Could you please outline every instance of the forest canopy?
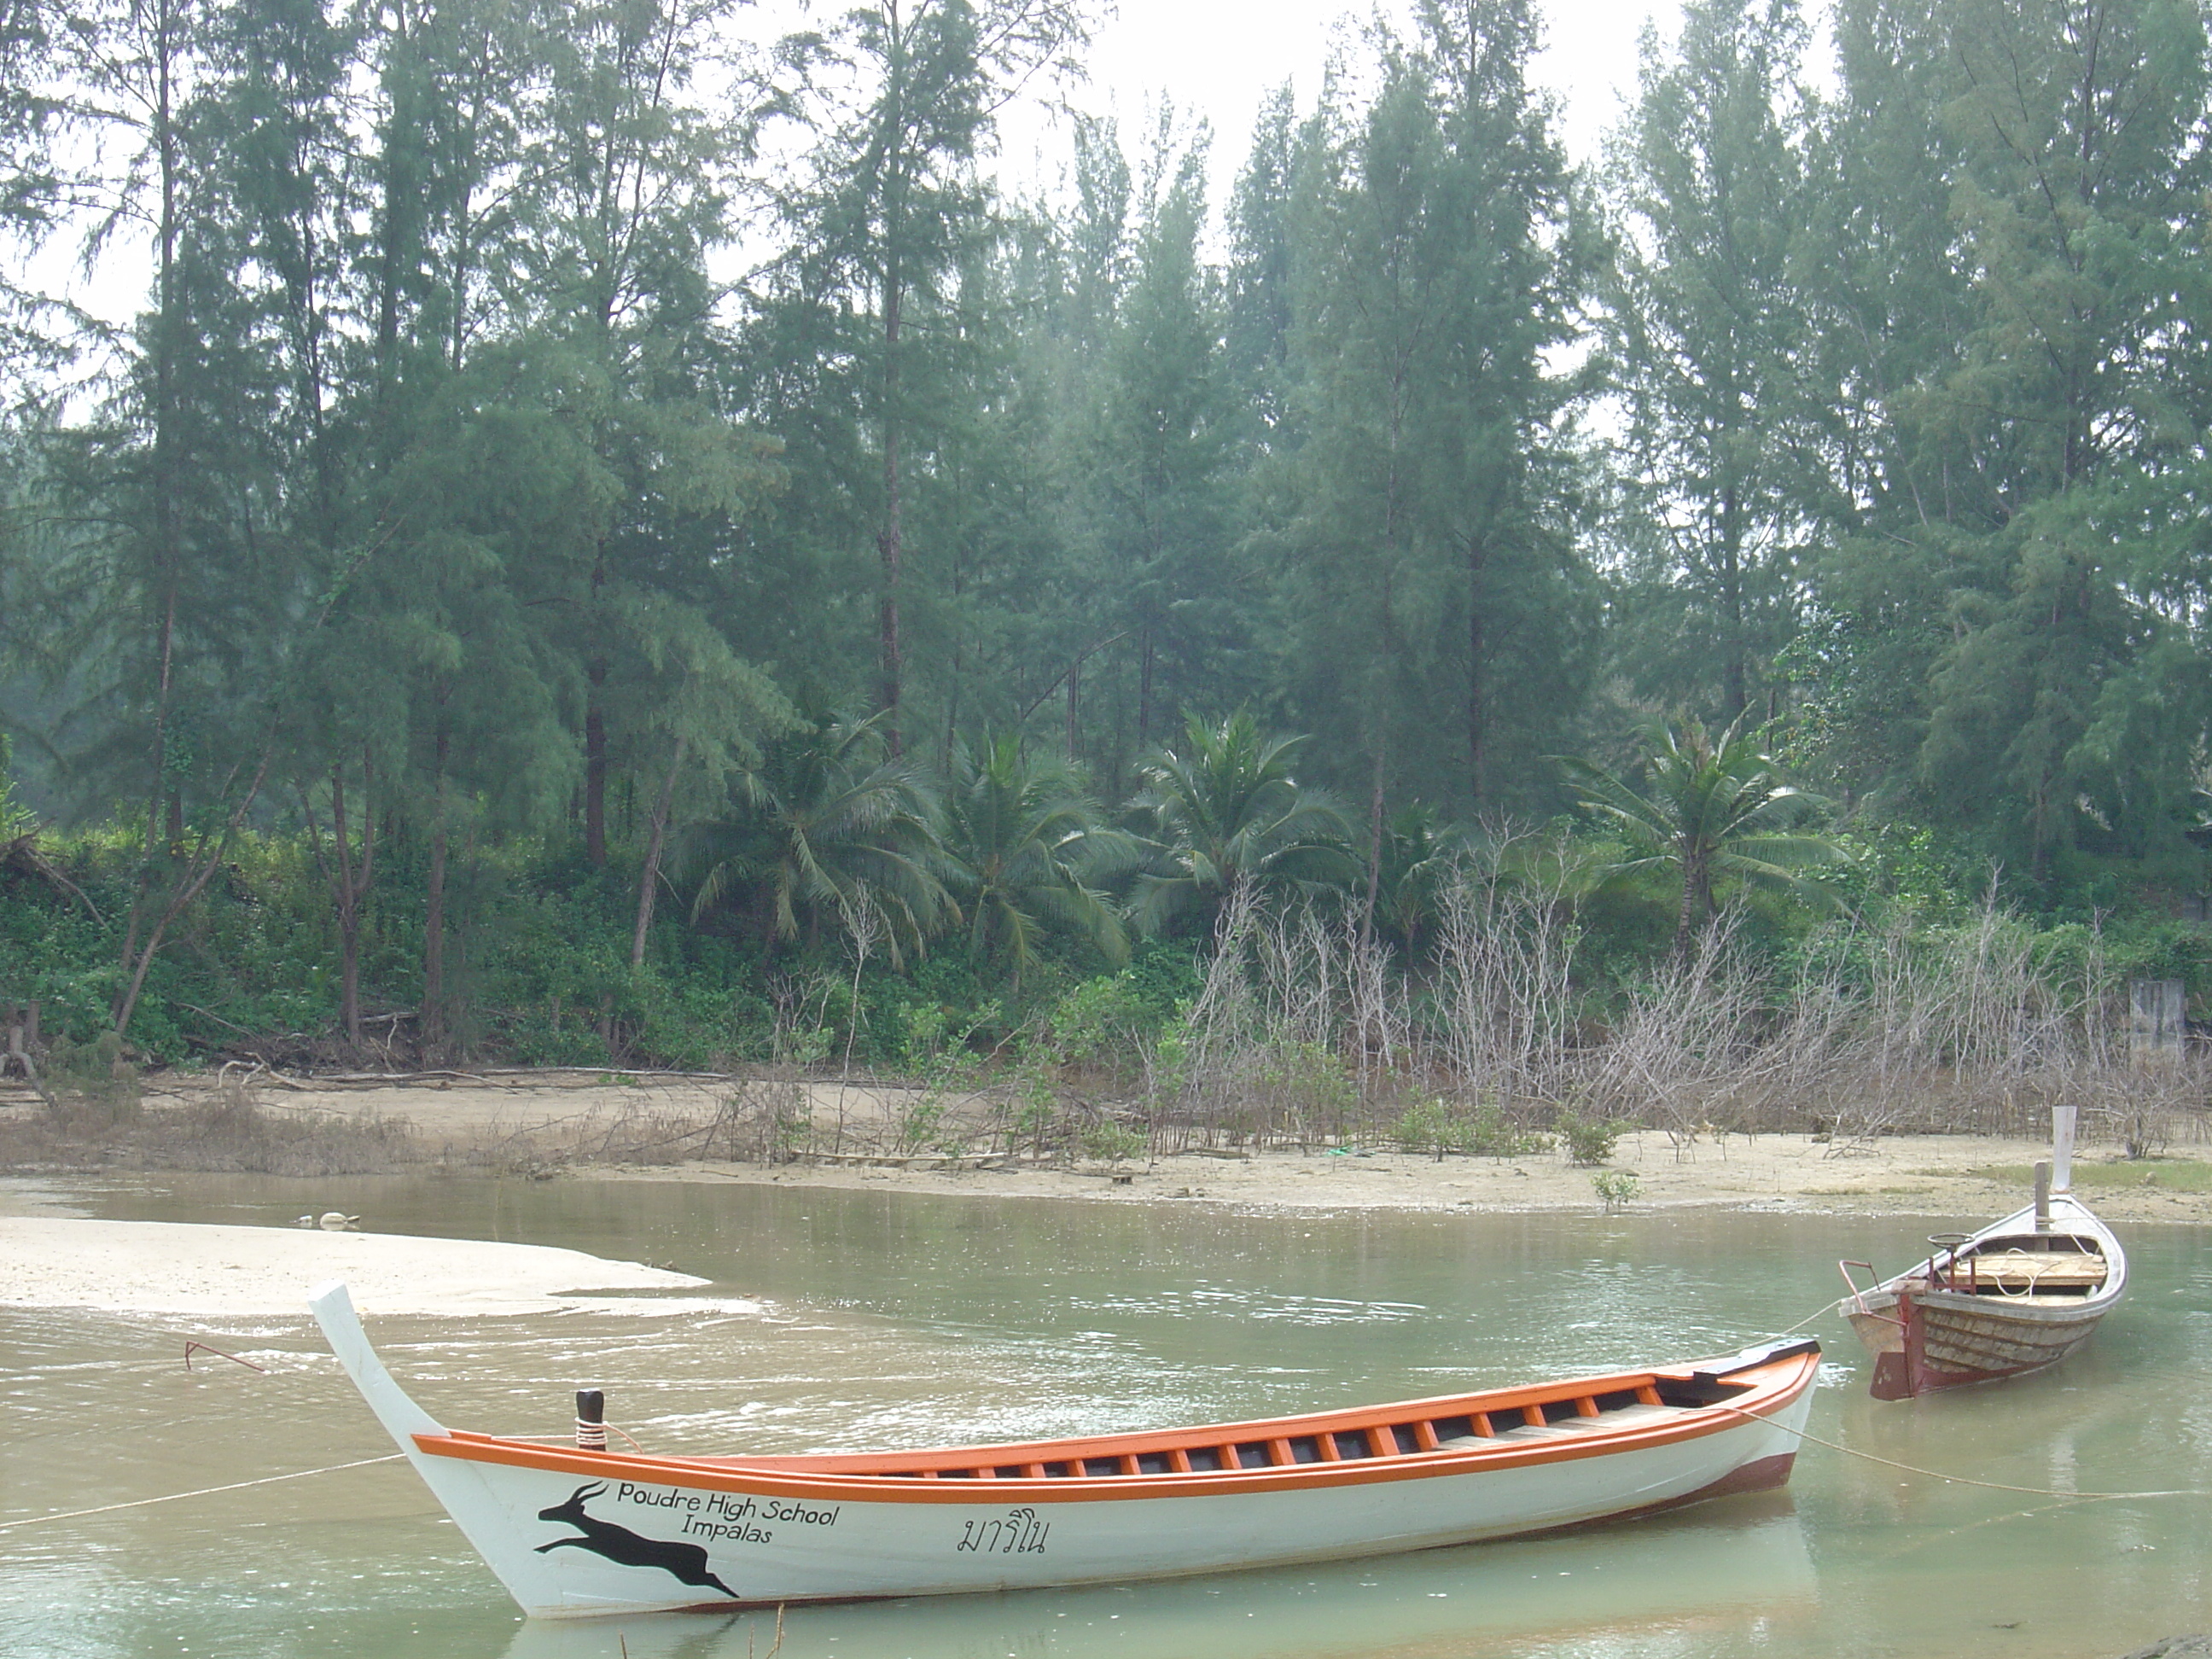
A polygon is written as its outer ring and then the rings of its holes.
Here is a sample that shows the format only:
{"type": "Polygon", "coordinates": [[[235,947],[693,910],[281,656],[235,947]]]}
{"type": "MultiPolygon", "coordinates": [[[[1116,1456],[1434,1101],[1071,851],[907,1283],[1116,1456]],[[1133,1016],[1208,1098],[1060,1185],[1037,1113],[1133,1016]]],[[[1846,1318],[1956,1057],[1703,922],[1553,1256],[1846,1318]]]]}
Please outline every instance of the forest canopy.
{"type": "MultiPolygon", "coordinates": [[[[1547,823],[1601,863],[1593,779],[1639,798],[1682,734],[1728,734],[1818,854],[1773,927],[1802,933],[1838,908],[1822,870],[1854,896],[1979,892],[2059,921],[2119,910],[2156,920],[2203,887],[2212,726],[2212,213],[2207,11],[2191,0],[1838,0],[1820,28],[1790,0],[1689,0],[1678,36],[1645,40],[1639,83],[1599,161],[1577,165],[1529,75],[1540,19],[1530,0],[1416,0],[1320,86],[1271,97],[1224,200],[1211,199],[1209,134],[1163,110],[1136,130],[1073,117],[1058,179],[1006,186],[995,131],[1081,73],[1093,19],[1079,0],[866,0],[781,35],[734,0],[17,0],[0,9],[0,989],[129,1029],[150,985],[161,1012],[143,1040],[172,1049],[222,1039],[177,988],[250,947],[254,929],[299,932],[295,1001],[207,1018],[234,1030],[335,1021],[357,1043],[366,1009],[408,1007],[426,1051],[482,1036],[498,961],[505,990],[608,1042],[738,985],[765,1007],[790,963],[828,953],[908,975],[947,962],[981,987],[1115,969],[1147,940],[1203,938],[1239,892],[1337,896],[1364,939],[1418,957],[1435,869],[1547,823]],[[129,266],[137,312],[123,328],[71,300],[67,273],[129,266]]],[[[1636,955],[1689,950],[1688,923],[1714,902],[1647,872],[1589,923],[1636,955]]]]}

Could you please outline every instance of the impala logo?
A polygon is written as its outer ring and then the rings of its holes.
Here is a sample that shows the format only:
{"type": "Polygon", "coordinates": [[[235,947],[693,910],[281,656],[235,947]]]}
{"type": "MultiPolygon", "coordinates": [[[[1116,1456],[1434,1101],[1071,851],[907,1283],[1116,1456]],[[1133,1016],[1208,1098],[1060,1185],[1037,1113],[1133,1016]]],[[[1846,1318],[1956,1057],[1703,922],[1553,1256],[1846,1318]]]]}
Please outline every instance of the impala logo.
{"type": "Polygon", "coordinates": [[[585,1501],[605,1494],[605,1483],[592,1483],[578,1487],[565,1502],[538,1511],[538,1519],[567,1523],[578,1528],[581,1536],[560,1538],[536,1547],[540,1554],[564,1547],[583,1549],[620,1565],[657,1568],[667,1571],[680,1583],[702,1588],[711,1587],[734,1599],[738,1595],[708,1569],[707,1551],[700,1546],[646,1537],[619,1525],[588,1515],[584,1509],[585,1501]]]}

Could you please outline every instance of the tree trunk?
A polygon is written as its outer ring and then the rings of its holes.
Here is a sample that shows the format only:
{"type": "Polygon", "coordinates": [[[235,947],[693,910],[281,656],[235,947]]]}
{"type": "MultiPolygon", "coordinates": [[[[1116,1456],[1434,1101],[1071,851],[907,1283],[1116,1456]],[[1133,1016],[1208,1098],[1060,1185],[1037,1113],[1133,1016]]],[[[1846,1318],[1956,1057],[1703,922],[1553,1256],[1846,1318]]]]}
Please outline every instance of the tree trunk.
{"type": "Polygon", "coordinates": [[[1479,537],[1470,537],[1468,546],[1468,635],[1469,655],[1466,695],[1466,723],[1471,806],[1479,812],[1485,801],[1487,711],[1485,686],[1486,646],[1482,578],[1486,558],[1485,545],[1479,537]]]}
{"type": "Polygon", "coordinates": [[[642,967],[647,937],[656,904],[657,887],[668,818],[686,745],[684,738],[678,737],[655,806],[650,827],[647,850],[641,874],[629,965],[634,972],[642,967]]]}
{"type": "MultiPolygon", "coordinates": [[[[604,868],[607,860],[605,803],[608,769],[604,690],[609,673],[609,660],[604,653],[592,655],[586,664],[587,688],[585,726],[585,815],[587,862],[596,868],[604,868]]],[[[603,539],[597,548],[590,582],[590,615],[594,621],[604,624],[599,599],[608,578],[606,551],[603,539]]]]}
{"type": "Polygon", "coordinates": [[[343,764],[332,767],[332,803],[338,918],[341,933],[341,1016],[350,1044],[360,1044],[359,955],[365,901],[373,884],[374,870],[374,775],[371,763],[364,752],[364,772],[361,825],[361,855],[357,866],[354,860],[344,794],[343,764]]]}
{"type": "MultiPolygon", "coordinates": [[[[230,844],[264,781],[273,755],[273,742],[264,748],[255,775],[236,804],[221,834],[202,845],[195,868],[179,867],[172,894],[135,958],[124,963],[130,979],[115,1007],[113,1030],[118,1036],[127,1031],[149,972],[169,926],[198,896],[222,862],[230,844]]],[[[225,792],[236,777],[235,767],[224,784],[225,792]]]]}
{"type": "Polygon", "coordinates": [[[159,175],[156,232],[156,309],[152,344],[153,584],[159,612],[146,842],[137,887],[126,926],[121,965],[127,975],[137,956],[145,911],[151,900],[166,808],[170,820],[168,845],[178,845],[180,805],[171,798],[167,753],[181,559],[177,494],[176,345],[180,299],[176,270],[180,164],[174,107],[175,9],[170,0],[159,0],[151,19],[152,134],[159,175]]]}
{"type": "Polygon", "coordinates": [[[435,738],[433,821],[427,884],[423,957],[424,975],[420,1022],[425,1051],[442,1045],[445,1037],[443,968],[444,957],[445,898],[447,848],[446,767],[451,739],[441,727],[435,738]]]}
{"type": "Polygon", "coordinates": [[[1372,763],[1370,812],[1370,848],[1366,889],[1360,917],[1358,939],[1363,956],[1372,945],[1384,833],[1384,784],[1387,739],[1377,737],[1372,763]]]}
{"type": "Polygon", "coordinates": [[[362,1042],[359,985],[360,924],[357,913],[348,915],[341,924],[341,1003],[342,1023],[349,1044],[357,1046],[362,1042]]]}
{"type": "Polygon", "coordinates": [[[1723,617],[1723,721],[1731,724],[1744,713],[1747,699],[1741,568],[1741,532],[1740,497],[1735,485],[1724,488],[1722,503],[1721,545],[1723,617]]]}
{"type": "Polygon", "coordinates": [[[886,713],[886,737],[890,755],[895,758],[902,755],[901,709],[902,679],[900,611],[902,560],[900,386],[901,293],[896,273],[887,273],[884,300],[884,362],[883,378],[883,412],[884,519],[879,544],[883,586],[879,610],[880,705],[886,713]]]}
{"type": "Polygon", "coordinates": [[[1696,928],[1711,911],[1711,876],[1704,854],[1686,849],[1683,855],[1683,888],[1677,928],[1672,949],[1677,963],[1686,963],[1688,959],[1690,942],[1696,928]]]}
{"type": "Polygon", "coordinates": [[[587,670],[589,686],[585,726],[585,751],[584,807],[586,860],[593,867],[604,867],[607,861],[605,814],[607,760],[605,718],[601,698],[607,672],[605,659],[593,659],[587,670]]]}
{"type": "Polygon", "coordinates": [[[1152,628],[1148,620],[1144,625],[1142,635],[1137,740],[1140,748],[1148,743],[1152,714],[1156,653],[1152,628]]]}

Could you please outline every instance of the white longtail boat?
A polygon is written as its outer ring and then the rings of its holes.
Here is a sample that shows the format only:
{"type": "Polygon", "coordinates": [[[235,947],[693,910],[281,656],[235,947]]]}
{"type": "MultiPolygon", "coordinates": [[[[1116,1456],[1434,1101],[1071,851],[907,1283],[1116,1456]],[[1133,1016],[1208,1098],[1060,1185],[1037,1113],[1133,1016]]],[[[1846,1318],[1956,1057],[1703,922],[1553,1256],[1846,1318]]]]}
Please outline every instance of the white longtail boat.
{"type": "Polygon", "coordinates": [[[1694,1364],[1233,1425],[939,1450],[779,1456],[654,1455],[605,1450],[597,1394],[580,1395],[577,1447],[447,1430],[403,1391],[373,1351],[343,1283],[319,1287],[309,1304],[338,1358],[386,1430],[526,1614],[560,1617],[1063,1586],[1371,1555],[1540,1532],[1637,1516],[1787,1482],[1809,1407],[1820,1350],[1811,1340],[1784,1340],[1694,1364]]]}
{"type": "Polygon", "coordinates": [[[2118,1237],[2069,1191],[2075,1109],[2063,1106],[2055,1111],[2053,1160],[2037,1166],[2035,1201],[1971,1235],[1936,1235],[1927,1260],[1863,1291],[1850,1278],[1856,1261],[1840,1264],[1850,1292],[1843,1304],[1850,1323],[1875,1358],[1870,1391],[1877,1400],[1905,1399],[1952,1388],[2031,1374],[2056,1364],[2084,1344],[2126,1291],[2127,1260],[2118,1237]]]}

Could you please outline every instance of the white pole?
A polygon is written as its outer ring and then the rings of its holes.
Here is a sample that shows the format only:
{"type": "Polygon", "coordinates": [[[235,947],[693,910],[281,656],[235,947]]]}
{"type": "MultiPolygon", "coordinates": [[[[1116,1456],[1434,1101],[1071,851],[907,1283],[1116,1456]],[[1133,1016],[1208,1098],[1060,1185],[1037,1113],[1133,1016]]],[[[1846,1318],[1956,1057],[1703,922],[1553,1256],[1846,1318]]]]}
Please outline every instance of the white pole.
{"type": "Polygon", "coordinates": [[[2051,1190],[2058,1194],[2070,1193],[2070,1169],[2075,1135],[2076,1109],[2071,1105],[2060,1105],[2053,1108],[2053,1168],[2051,1190]]]}

